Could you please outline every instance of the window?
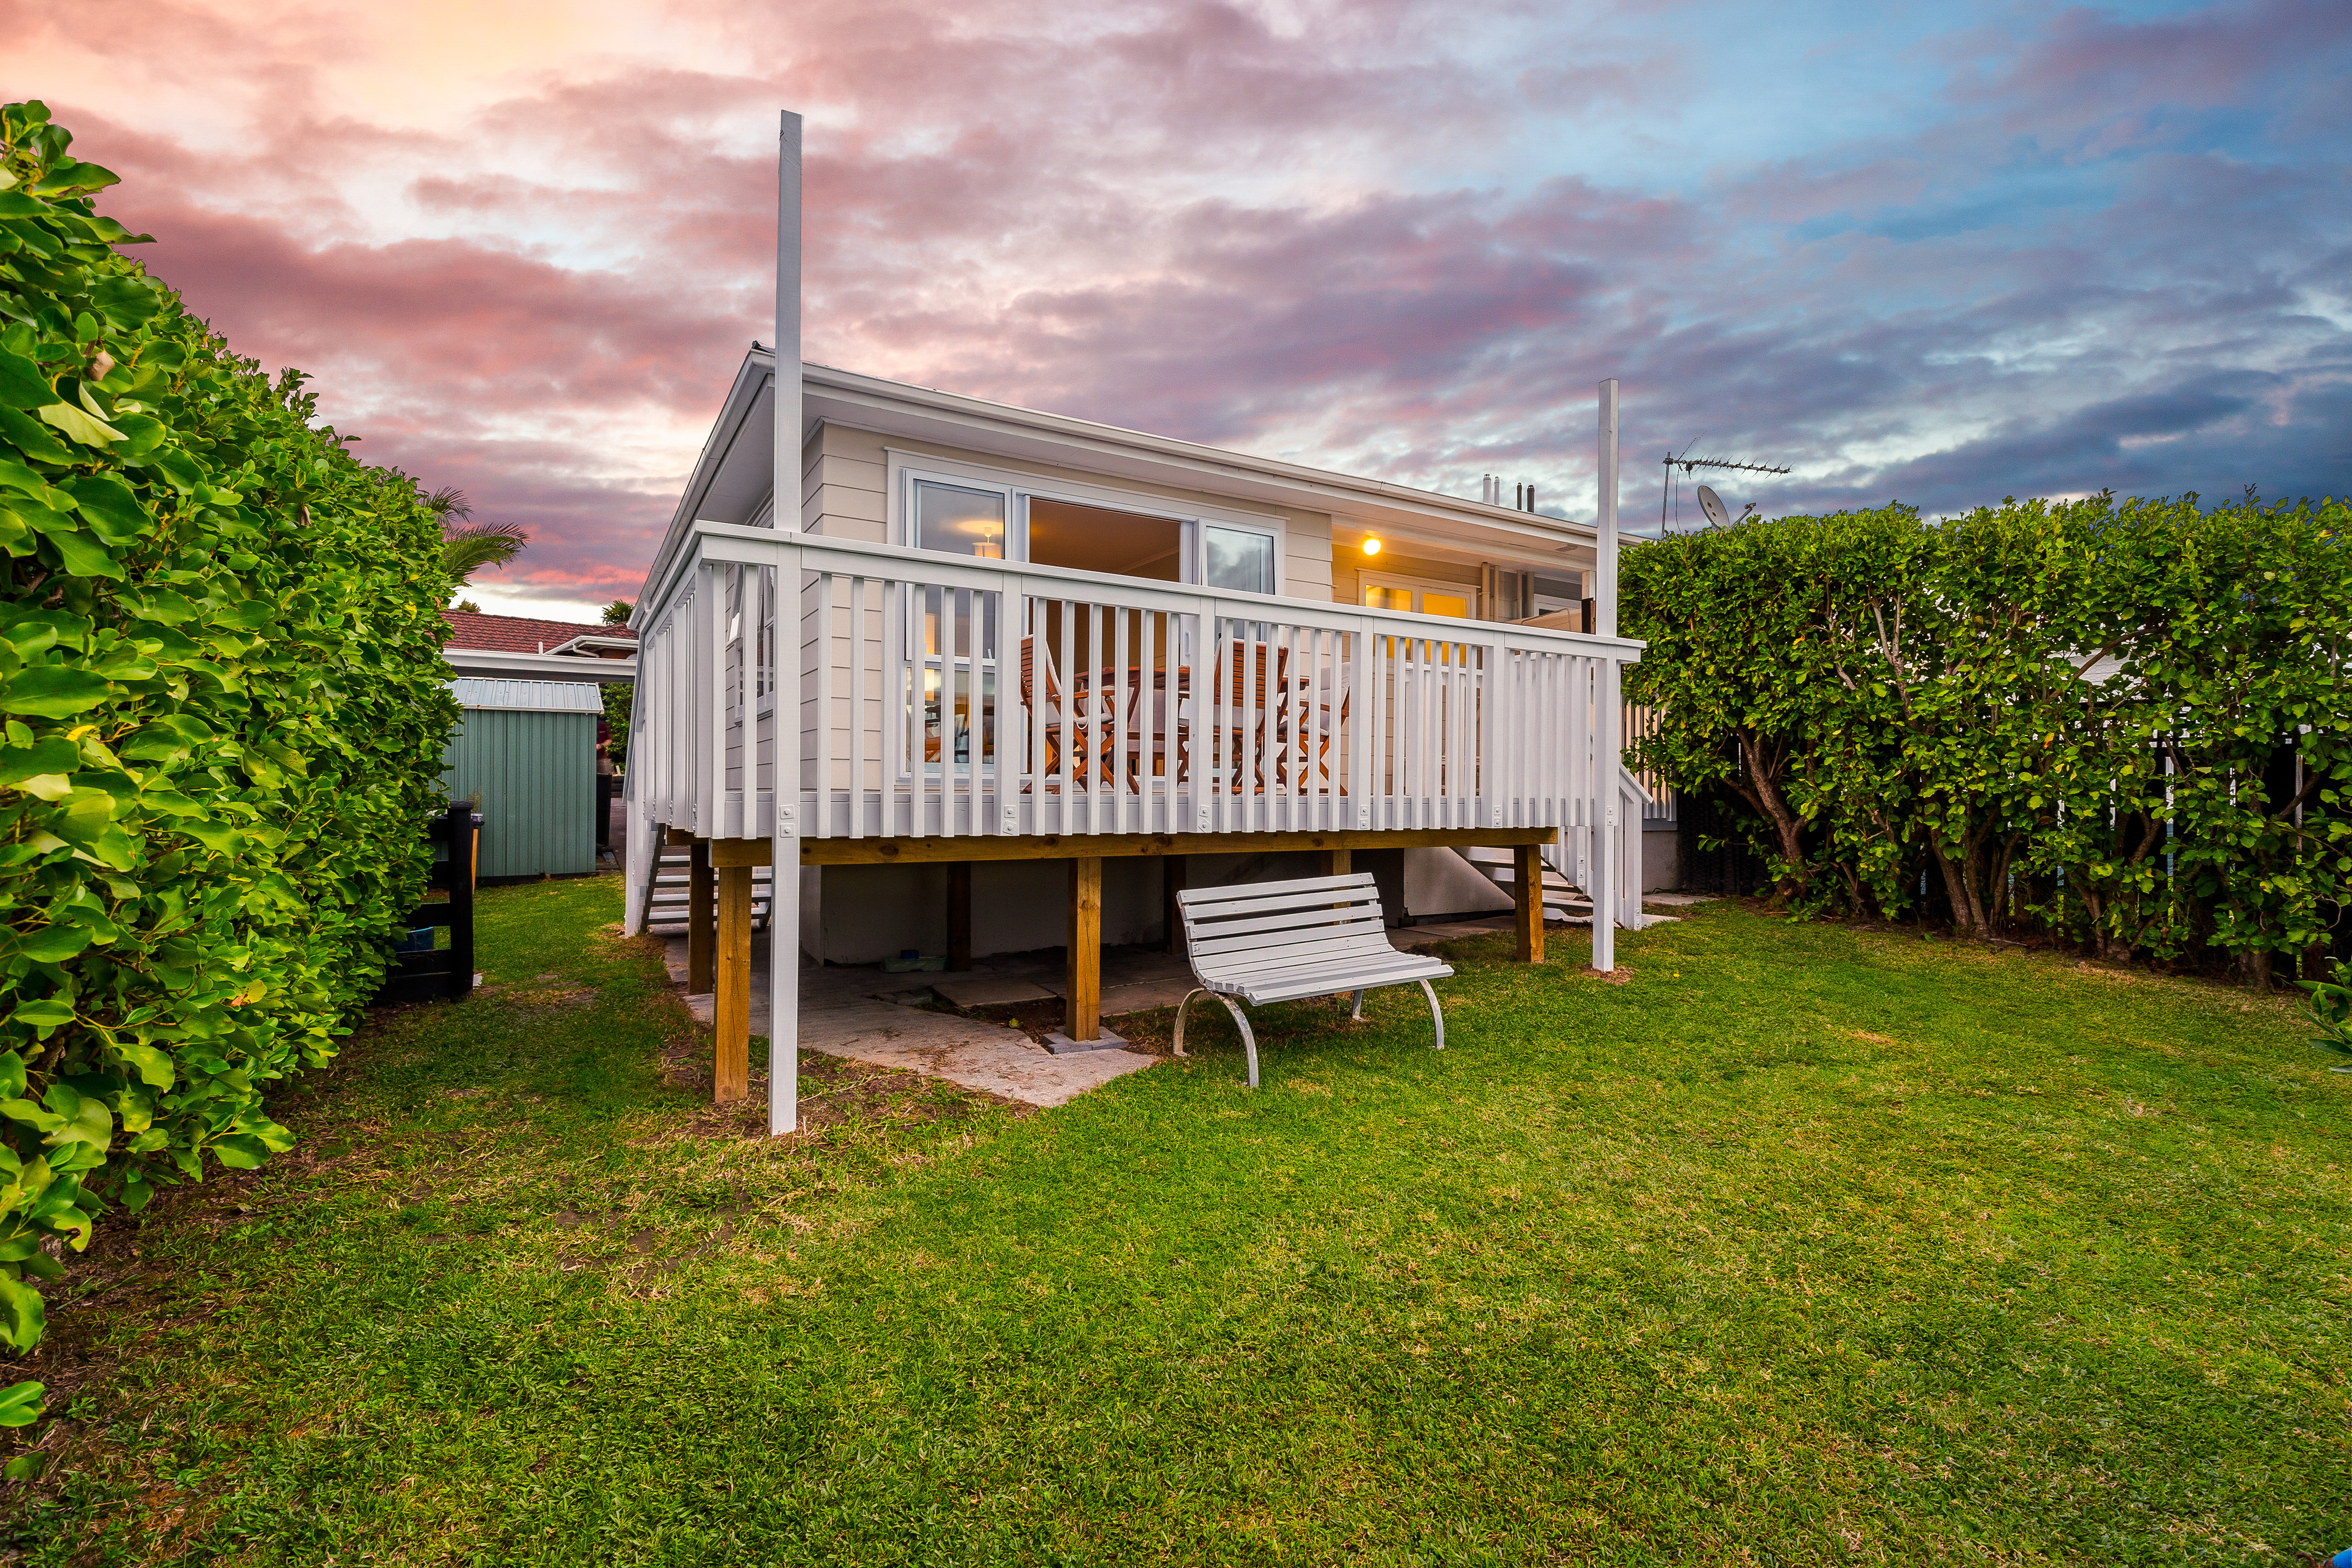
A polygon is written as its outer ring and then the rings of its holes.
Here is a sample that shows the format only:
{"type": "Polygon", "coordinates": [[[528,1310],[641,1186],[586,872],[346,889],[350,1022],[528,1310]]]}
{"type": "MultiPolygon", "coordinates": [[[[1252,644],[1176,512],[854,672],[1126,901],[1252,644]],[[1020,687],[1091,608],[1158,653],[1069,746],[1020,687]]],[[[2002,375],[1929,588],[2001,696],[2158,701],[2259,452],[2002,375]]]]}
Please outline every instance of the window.
{"type": "Polygon", "coordinates": [[[1469,585],[1360,574],[1362,604],[1367,607],[1405,611],[1465,619],[1475,616],[1476,590],[1469,585]]]}
{"type": "Polygon", "coordinates": [[[1244,514],[1210,519],[1160,509],[1159,498],[1124,495],[1077,483],[1049,491],[1031,489],[1017,473],[981,468],[919,467],[914,454],[892,453],[897,537],[917,547],[958,555],[1057,566],[1144,581],[1193,584],[1233,591],[1274,595],[1281,592],[1281,524],[1274,520],[1259,524],[1244,514]]]}
{"type": "Polygon", "coordinates": [[[1265,594],[1276,593],[1275,539],[1270,532],[1209,523],[1202,524],[1202,581],[1205,585],[1234,591],[1265,594]]]}
{"type": "Polygon", "coordinates": [[[1027,498],[1027,558],[1034,563],[1150,580],[1178,582],[1182,580],[1183,521],[1043,497],[1027,498]]]}
{"type": "Polygon", "coordinates": [[[928,479],[918,479],[913,486],[915,542],[919,548],[991,559],[1006,558],[1007,509],[1004,492],[953,485],[928,479]]]}

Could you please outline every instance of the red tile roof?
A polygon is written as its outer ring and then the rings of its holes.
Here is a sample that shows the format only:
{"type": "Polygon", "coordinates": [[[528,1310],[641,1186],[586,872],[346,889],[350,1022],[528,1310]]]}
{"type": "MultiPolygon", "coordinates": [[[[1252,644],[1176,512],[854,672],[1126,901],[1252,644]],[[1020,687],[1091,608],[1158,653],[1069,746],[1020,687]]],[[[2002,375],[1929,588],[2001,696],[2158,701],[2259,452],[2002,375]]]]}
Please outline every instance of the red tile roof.
{"type": "Polygon", "coordinates": [[[530,653],[553,650],[577,637],[593,636],[635,639],[635,634],[625,626],[609,626],[475,613],[446,608],[441,612],[452,629],[450,647],[530,653]]]}

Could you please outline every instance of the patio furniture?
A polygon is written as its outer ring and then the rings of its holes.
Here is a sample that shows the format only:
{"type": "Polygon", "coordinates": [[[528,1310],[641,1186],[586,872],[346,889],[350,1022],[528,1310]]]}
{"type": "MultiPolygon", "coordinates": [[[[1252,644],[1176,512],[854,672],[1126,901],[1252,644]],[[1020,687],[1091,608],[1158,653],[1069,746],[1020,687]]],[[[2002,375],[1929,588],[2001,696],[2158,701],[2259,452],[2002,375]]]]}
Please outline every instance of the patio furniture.
{"type": "Polygon", "coordinates": [[[1191,965],[1198,985],[1181,1004],[1175,1025],[1174,1052],[1182,1057],[1185,1018],[1192,999],[1205,993],[1217,998],[1233,1016],[1244,1043],[1249,1086],[1259,1086],[1259,1069],[1255,1037],[1242,1006],[1353,993],[1352,1018],[1361,1019],[1364,995],[1371,988],[1418,983],[1427,997],[1434,1027],[1433,1049],[1444,1049],[1444,1020],[1431,980],[1452,975],[1451,967],[1432,957],[1398,952],[1389,942],[1375,881],[1370,872],[1186,890],[1177,895],[1191,965]]]}

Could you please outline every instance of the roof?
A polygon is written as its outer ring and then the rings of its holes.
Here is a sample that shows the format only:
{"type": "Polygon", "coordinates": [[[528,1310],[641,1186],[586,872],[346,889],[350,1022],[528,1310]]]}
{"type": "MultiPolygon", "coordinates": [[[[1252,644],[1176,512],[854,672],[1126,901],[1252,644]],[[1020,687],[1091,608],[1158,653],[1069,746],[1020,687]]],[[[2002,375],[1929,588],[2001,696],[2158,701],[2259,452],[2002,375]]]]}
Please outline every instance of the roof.
{"type": "Polygon", "coordinates": [[[485,614],[444,608],[442,615],[453,631],[448,647],[516,653],[550,653],[579,637],[591,637],[635,640],[636,633],[626,626],[485,614]]]}
{"type": "Polygon", "coordinates": [[[535,680],[459,677],[449,684],[462,708],[602,714],[602,698],[599,688],[592,684],[535,680]]]}
{"type": "MultiPolygon", "coordinates": [[[[1152,480],[1202,492],[1328,513],[1339,522],[1399,540],[1488,549],[1575,568],[1590,563],[1595,536],[1591,524],[1036,411],[803,362],[802,437],[827,422],[1090,473],[1152,480]]],[[[756,345],[741,363],[648,572],[638,603],[641,612],[655,602],[695,520],[755,526],[767,523],[774,488],[774,355],[756,345]]]]}

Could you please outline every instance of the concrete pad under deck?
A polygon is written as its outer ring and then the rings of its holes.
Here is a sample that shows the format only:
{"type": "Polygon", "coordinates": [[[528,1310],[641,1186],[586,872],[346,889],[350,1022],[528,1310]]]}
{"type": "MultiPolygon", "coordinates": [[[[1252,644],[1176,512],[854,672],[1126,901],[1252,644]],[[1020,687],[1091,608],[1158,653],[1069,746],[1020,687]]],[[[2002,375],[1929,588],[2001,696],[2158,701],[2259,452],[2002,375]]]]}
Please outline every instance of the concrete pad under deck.
{"type": "MultiPolygon", "coordinates": [[[[873,994],[885,988],[903,992],[921,976],[892,975],[869,968],[803,969],[800,1043],[806,1049],[878,1066],[936,1077],[966,1088],[1042,1108],[1062,1105],[1089,1089],[1151,1065],[1154,1058],[1119,1049],[1056,1057],[1013,1030],[883,1000],[873,994]]],[[[768,938],[763,931],[753,938],[751,1033],[764,1036],[770,1032],[768,938]]],[[[686,942],[682,935],[666,942],[666,961],[672,984],[682,987],[686,980],[686,942]]],[[[706,1025],[714,1019],[711,995],[684,997],[690,1012],[706,1025]]]]}

